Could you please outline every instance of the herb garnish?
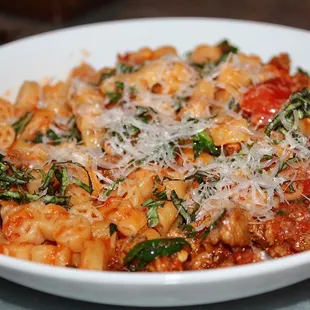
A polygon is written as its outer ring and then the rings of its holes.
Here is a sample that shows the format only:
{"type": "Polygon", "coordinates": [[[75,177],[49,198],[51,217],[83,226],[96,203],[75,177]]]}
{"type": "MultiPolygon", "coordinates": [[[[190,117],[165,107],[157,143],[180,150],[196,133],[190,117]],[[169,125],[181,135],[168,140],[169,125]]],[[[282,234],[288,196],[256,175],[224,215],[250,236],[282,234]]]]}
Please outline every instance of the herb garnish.
{"type": "Polygon", "coordinates": [[[107,91],[105,94],[109,97],[110,101],[110,103],[116,103],[122,98],[123,94],[124,87],[124,83],[119,81],[116,81],[115,84],[115,91],[107,91]]]}
{"type": "Polygon", "coordinates": [[[86,168],[82,165],[76,162],[70,161],[66,161],[68,162],[57,162],[52,165],[47,174],[44,178],[40,187],[41,192],[47,189],[48,189],[51,184],[54,175],[60,184],[60,192],[62,195],[65,193],[66,189],[69,184],[75,184],[86,191],[90,194],[93,192],[92,182],[89,173],[86,168]],[[72,176],[70,182],[68,176],[66,164],[67,165],[69,164],[74,165],[83,169],[86,173],[88,177],[88,184],[83,183],[82,181],[72,176]]]}
{"type": "Polygon", "coordinates": [[[4,192],[0,192],[0,199],[7,200],[11,200],[26,203],[39,200],[43,201],[46,204],[52,203],[65,206],[68,206],[69,204],[70,197],[66,196],[55,196],[47,195],[31,194],[20,191],[8,191],[4,192]]]}
{"type": "Polygon", "coordinates": [[[141,205],[148,208],[147,215],[148,223],[149,227],[154,227],[158,225],[159,223],[158,208],[163,206],[165,203],[165,201],[163,200],[148,199],[141,205]]]}
{"type": "Polygon", "coordinates": [[[115,75],[115,70],[112,70],[108,72],[104,72],[100,75],[97,85],[100,85],[104,80],[109,78],[115,75]]]}
{"type": "Polygon", "coordinates": [[[136,71],[138,69],[133,66],[129,65],[128,65],[121,63],[118,66],[118,68],[121,74],[122,73],[132,73],[136,71]]]}
{"type": "Polygon", "coordinates": [[[208,135],[204,132],[201,132],[199,133],[193,137],[193,143],[194,157],[197,158],[203,151],[208,150],[212,155],[219,156],[220,154],[221,153],[219,148],[215,146],[210,136],[208,135]]]}
{"type": "MultiPolygon", "coordinates": [[[[58,145],[62,142],[67,141],[71,141],[75,140],[77,143],[81,142],[82,138],[81,133],[77,127],[76,120],[76,119],[74,115],[68,120],[68,125],[69,129],[67,133],[61,135],[57,135],[55,131],[51,129],[48,129],[45,134],[46,139],[48,144],[49,143],[53,143],[54,145],[58,145]]],[[[44,135],[39,131],[37,131],[35,138],[30,142],[37,143],[43,143],[43,139],[44,135]]]]}
{"type": "Polygon", "coordinates": [[[215,229],[219,223],[224,217],[226,215],[227,211],[225,208],[211,224],[207,229],[203,231],[203,232],[200,236],[201,239],[203,239],[207,238],[211,231],[215,229]]]}
{"type": "Polygon", "coordinates": [[[0,189],[9,189],[11,186],[16,185],[22,185],[27,184],[30,180],[35,178],[30,174],[28,170],[24,170],[18,169],[12,164],[8,162],[3,160],[4,156],[2,154],[0,157],[0,189]]]}
{"type": "Polygon", "coordinates": [[[286,211],[282,210],[278,210],[276,213],[276,215],[287,215],[290,214],[286,211]]]}
{"type": "Polygon", "coordinates": [[[222,55],[218,61],[216,61],[215,66],[217,66],[223,62],[228,58],[228,56],[230,53],[235,54],[238,52],[238,48],[230,44],[228,40],[224,40],[217,45],[221,50],[222,52],[222,55]]]}
{"type": "Polygon", "coordinates": [[[271,131],[275,130],[280,132],[285,135],[288,131],[284,126],[281,121],[280,115],[285,118],[288,124],[290,124],[291,130],[294,125],[294,111],[297,111],[297,115],[299,119],[310,117],[310,89],[305,88],[300,91],[296,92],[290,97],[289,102],[284,109],[277,114],[272,121],[267,127],[265,131],[266,135],[270,136],[271,131]]]}
{"type": "Polygon", "coordinates": [[[302,67],[298,67],[297,70],[298,73],[306,76],[309,77],[309,73],[301,68],[302,67]]]}
{"type": "Polygon", "coordinates": [[[112,183],[110,184],[106,191],[102,194],[102,198],[108,197],[111,193],[119,184],[120,183],[124,181],[126,179],[123,177],[121,177],[117,179],[112,183]]]}
{"type": "Polygon", "coordinates": [[[128,266],[129,271],[137,271],[142,269],[147,266],[148,263],[159,257],[167,256],[171,256],[176,253],[180,251],[186,247],[190,247],[190,244],[183,238],[169,238],[165,239],[156,239],[144,241],[139,243],[131,249],[124,259],[124,263],[128,266]]]}
{"type": "Polygon", "coordinates": [[[157,113],[153,108],[149,107],[136,106],[136,118],[140,119],[142,122],[147,123],[151,120],[152,116],[152,113],[157,114],[157,113]]]}
{"type": "Polygon", "coordinates": [[[183,205],[184,200],[179,198],[175,191],[173,189],[171,192],[171,198],[174,205],[179,212],[179,214],[183,217],[186,222],[187,223],[191,222],[191,217],[190,215],[186,210],[183,205]]]}
{"type": "Polygon", "coordinates": [[[33,116],[33,112],[28,112],[25,114],[18,120],[14,123],[13,122],[12,126],[16,133],[16,136],[24,130],[27,125],[28,125],[31,120],[33,116]]]}
{"type": "Polygon", "coordinates": [[[109,226],[109,230],[110,236],[111,236],[118,231],[117,225],[113,223],[110,223],[109,226]]]}

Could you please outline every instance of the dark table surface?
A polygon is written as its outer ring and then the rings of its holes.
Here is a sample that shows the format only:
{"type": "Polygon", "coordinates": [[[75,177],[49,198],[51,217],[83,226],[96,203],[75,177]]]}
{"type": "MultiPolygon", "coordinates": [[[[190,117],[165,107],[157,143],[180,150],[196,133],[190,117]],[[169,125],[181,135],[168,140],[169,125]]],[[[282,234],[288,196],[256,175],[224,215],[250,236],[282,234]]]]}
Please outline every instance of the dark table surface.
{"type": "MultiPolygon", "coordinates": [[[[147,17],[188,16],[211,17],[218,17],[259,21],[286,25],[310,30],[310,20],[309,16],[310,8],[310,0],[213,0],[109,0],[100,5],[95,8],[71,20],[62,23],[56,20],[54,22],[31,19],[10,14],[0,10],[0,44],[19,38],[38,33],[59,28],[95,22],[114,20],[147,17]]],[[[10,1],[8,0],[0,0],[0,5],[2,1],[10,1]]]]}
{"type": "MultiPolygon", "coordinates": [[[[63,24],[33,20],[0,12],[0,44],[19,38],[38,33],[59,28],[95,22],[121,19],[147,17],[176,16],[190,16],[219,17],[260,21],[282,24],[310,30],[310,0],[217,0],[111,0],[106,4],[98,7],[77,18],[63,24]]],[[[54,309],[61,310],[71,310],[87,309],[91,310],[126,309],[130,308],[108,306],[81,302],[50,295],[32,290],[2,279],[0,283],[0,309],[15,310],[50,310],[54,309]]],[[[230,310],[303,310],[310,309],[310,280],[273,292],[241,300],[211,305],[187,307],[181,309],[230,310]]]]}

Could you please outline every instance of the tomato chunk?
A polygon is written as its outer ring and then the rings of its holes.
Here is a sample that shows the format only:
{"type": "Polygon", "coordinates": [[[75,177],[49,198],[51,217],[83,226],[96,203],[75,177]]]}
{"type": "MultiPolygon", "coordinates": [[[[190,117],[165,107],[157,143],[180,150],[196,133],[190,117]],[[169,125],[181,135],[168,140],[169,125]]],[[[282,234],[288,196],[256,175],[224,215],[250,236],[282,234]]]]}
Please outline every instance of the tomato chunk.
{"type": "Polygon", "coordinates": [[[298,181],[302,183],[303,187],[303,193],[305,196],[309,196],[310,194],[310,180],[306,180],[302,181],[298,181]]]}
{"type": "Polygon", "coordinates": [[[262,83],[257,85],[253,87],[244,94],[243,99],[241,103],[241,107],[245,116],[250,116],[251,122],[254,125],[260,124],[263,125],[267,125],[272,120],[274,116],[280,109],[286,100],[288,99],[292,92],[292,84],[289,80],[282,78],[275,78],[262,83]]]}

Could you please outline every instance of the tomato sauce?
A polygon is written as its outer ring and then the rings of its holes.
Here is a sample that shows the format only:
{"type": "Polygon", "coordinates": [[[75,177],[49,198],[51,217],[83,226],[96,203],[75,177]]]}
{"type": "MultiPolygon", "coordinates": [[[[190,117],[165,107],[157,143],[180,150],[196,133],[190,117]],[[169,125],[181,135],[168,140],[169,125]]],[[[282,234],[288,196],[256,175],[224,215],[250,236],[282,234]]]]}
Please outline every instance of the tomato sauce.
{"type": "Polygon", "coordinates": [[[292,83],[287,79],[282,77],[269,80],[263,83],[257,85],[253,87],[244,94],[241,104],[242,111],[245,116],[250,116],[251,122],[254,126],[259,124],[263,126],[267,125],[272,120],[275,115],[281,108],[285,102],[290,96],[292,92],[292,83]]]}

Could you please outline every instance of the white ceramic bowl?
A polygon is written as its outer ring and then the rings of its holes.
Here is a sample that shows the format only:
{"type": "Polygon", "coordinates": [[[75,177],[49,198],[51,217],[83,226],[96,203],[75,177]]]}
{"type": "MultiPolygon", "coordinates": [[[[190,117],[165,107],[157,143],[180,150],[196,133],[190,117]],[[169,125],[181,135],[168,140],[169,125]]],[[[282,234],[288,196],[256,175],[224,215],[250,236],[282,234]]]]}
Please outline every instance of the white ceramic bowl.
{"type": "MultiPolygon", "coordinates": [[[[8,44],[0,48],[1,87],[0,94],[11,89],[11,98],[24,80],[39,80],[46,77],[62,78],[75,65],[83,59],[97,67],[114,64],[116,53],[136,49],[143,46],[155,47],[165,44],[175,45],[181,53],[187,51],[199,43],[215,43],[224,38],[228,38],[245,52],[258,54],[265,59],[282,51],[288,51],[293,59],[293,64],[302,66],[306,69],[310,69],[310,32],[279,26],[241,21],[193,18],[165,18],[163,19],[147,19],[105,23],[72,28],[36,36],[8,44]],[[85,49],[90,52],[90,56],[85,59],[85,49]]],[[[133,306],[177,306],[209,303],[240,298],[266,292],[292,284],[310,277],[310,251],[289,257],[265,262],[236,267],[192,272],[151,274],[146,273],[96,272],[54,267],[23,261],[0,255],[0,276],[20,284],[46,292],[62,296],[83,300],[109,304],[133,306]]]]}

